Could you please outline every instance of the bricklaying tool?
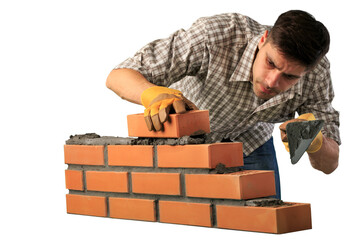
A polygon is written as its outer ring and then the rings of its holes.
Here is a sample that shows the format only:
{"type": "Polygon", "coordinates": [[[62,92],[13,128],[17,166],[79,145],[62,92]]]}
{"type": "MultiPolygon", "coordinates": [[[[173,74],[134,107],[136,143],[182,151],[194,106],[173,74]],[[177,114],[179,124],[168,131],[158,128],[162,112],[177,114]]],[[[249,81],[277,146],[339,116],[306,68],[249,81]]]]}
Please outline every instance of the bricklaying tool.
{"type": "Polygon", "coordinates": [[[305,152],[321,130],[324,124],[324,120],[314,120],[310,121],[301,121],[288,123],[286,126],[286,132],[288,143],[291,161],[292,164],[296,164],[300,159],[305,152]]]}

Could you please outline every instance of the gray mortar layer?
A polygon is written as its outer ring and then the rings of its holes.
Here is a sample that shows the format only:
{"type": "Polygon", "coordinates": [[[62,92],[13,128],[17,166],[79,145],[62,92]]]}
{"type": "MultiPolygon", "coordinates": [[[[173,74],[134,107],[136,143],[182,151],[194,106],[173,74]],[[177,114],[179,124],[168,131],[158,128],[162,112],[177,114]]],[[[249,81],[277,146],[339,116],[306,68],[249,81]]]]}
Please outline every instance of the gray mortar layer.
{"type": "Polygon", "coordinates": [[[95,133],[86,133],[88,134],[71,135],[69,139],[66,142],[67,145],[176,145],[199,144],[204,144],[215,143],[212,140],[211,134],[206,134],[195,136],[184,136],[180,138],[141,138],[123,137],[101,136],[95,133]]]}

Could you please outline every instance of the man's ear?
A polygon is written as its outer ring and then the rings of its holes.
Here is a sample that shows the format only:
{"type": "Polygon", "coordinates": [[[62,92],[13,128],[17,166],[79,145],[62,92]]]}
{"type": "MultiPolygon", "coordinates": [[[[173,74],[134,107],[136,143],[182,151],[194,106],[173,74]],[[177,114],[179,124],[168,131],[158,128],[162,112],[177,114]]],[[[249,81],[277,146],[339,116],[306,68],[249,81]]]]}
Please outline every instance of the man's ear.
{"type": "Polygon", "coordinates": [[[268,30],[266,30],[262,36],[259,42],[258,46],[259,50],[265,43],[268,36],[268,30]]]}

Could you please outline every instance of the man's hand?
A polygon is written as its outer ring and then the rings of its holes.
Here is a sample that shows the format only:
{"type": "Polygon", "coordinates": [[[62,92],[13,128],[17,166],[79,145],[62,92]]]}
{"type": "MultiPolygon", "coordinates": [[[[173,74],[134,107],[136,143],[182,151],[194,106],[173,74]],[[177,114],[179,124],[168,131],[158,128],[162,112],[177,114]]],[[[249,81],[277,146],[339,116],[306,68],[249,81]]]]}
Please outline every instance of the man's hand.
{"type": "MultiPolygon", "coordinates": [[[[287,140],[286,128],[287,124],[293,122],[305,121],[309,121],[316,120],[315,116],[311,113],[301,114],[297,119],[293,119],[285,122],[279,126],[281,134],[281,139],[287,151],[289,152],[288,139],[287,140]]],[[[321,130],[308,148],[307,151],[309,153],[314,153],[318,151],[321,147],[323,142],[323,136],[321,132],[321,130]]]]}
{"type": "Polygon", "coordinates": [[[168,120],[169,114],[172,109],[177,113],[183,113],[189,110],[197,110],[198,108],[192,102],[185,98],[181,92],[177,90],[159,86],[155,86],[149,88],[142,92],[141,97],[141,101],[142,105],[146,108],[144,114],[145,120],[149,131],[153,130],[158,131],[162,130],[163,123],[168,120]]]}
{"type": "MultiPolygon", "coordinates": [[[[328,174],[332,173],[338,166],[339,152],[339,147],[337,143],[332,139],[324,137],[320,131],[307,150],[307,151],[311,165],[316,169],[328,174]]],[[[286,125],[291,122],[300,121],[305,121],[316,120],[313,114],[309,113],[298,116],[300,118],[290,120],[285,122],[279,126],[281,133],[281,138],[284,144],[287,151],[289,151],[288,142],[286,132],[286,125]]]]}

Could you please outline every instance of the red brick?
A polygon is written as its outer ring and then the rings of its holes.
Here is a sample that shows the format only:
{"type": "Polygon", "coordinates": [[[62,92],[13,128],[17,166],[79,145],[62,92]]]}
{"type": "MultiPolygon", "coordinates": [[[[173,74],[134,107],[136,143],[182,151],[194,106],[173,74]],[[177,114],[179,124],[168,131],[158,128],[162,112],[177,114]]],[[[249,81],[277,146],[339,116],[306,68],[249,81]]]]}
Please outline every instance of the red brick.
{"type": "Polygon", "coordinates": [[[210,132],[209,114],[208,110],[195,110],[182,114],[170,114],[170,121],[165,122],[164,125],[163,131],[149,131],[147,127],[145,122],[143,113],[139,114],[127,115],[128,128],[128,132],[129,136],[138,137],[147,137],[170,138],[178,138],[183,136],[187,136],[191,135],[196,132],[200,131],[208,133],[210,132]]]}
{"type": "Polygon", "coordinates": [[[153,146],[143,146],[135,145],[131,146],[127,145],[108,145],[108,162],[109,166],[128,166],[149,167],[153,167],[153,146]]]}
{"type": "Polygon", "coordinates": [[[243,158],[242,143],[222,143],[206,144],[184,145],[173,146],[167,145],[159,145],[157,148],[158,163],[158,167],[167,168],[215,168],[217,164],[221,163],[228,167],[232,167],[243,166],[243,158]]]}
{"type": "Polygon", "coordinates": [[[180,173],[158,173],[136,172],[132,172],[132,192],[137,193],[151,194],[174,195],[181,195],[180,182],[180,173]]]}
{"type": "Polygon", "coordinates": [[[273,171],[247,170],[242,171],[229,174],[186,174],[185,177],[186,195],[190,197],[220,198],[229,199],[247,199],[263,197],[275,195],[275,183],[273,171]]]}
{"type": "Polygon", "coordinates": [[[129,219],[136,220],[152,221],[156,221],[155,206],[155,200],[143,199],[120,198],[110,197],[109,200],[110,217],[115,218],[129,219]]]}
{"type": "Polygon", "coordinates": [[[104,217],[108,216],[107,215],[106,197],[93,196],[75,195],[71,194],[67,194],[66,196],[67,208],[67,213],[77,214],[88,215],[104,217]]]}
{"type": "Polygon", "coordinates": [[[87,190],[92,191],[115,192],[128,192],[128,173],[126,172],[120,172],[100,171],[87,171],[86,174],[86,178],[87,190]]]}
{"type": "Polygon", "coordinates": [[[218,205],[216,206],[217,224],[219,228],[235,229],[240,230],[274,233],[284,233],[303,230],[312,228],[310,204],[294,203],[288,203],[290,206],[268,207],[260,207],[238,206],[230,206],[218,205]]]}
{"type": "Polygon", "coordinates": [[[212,218],[211,213],[211,209],[210,204],[200,203],[177,202],[173,201],[159,201],[159,212],[160,222],[169,223],[181,224],[201,226],[210,227],[212,226],[211,219],[212,218]]]}
{"type": "Polygon", "coordinates": [[[66,189],[77,190],[83,191],[84,190],[83,177],[83,171],[75,170],[65,170],[66,189]]]}
{"type": "Polygon", "coordinates": [[[64,151],[65,163],[68,164],[90,165],[104,165],[104,146],[100,145],[102,146],[96,145],[97,146],[89,145],[65,145],[64,147],[64,151]]]}

